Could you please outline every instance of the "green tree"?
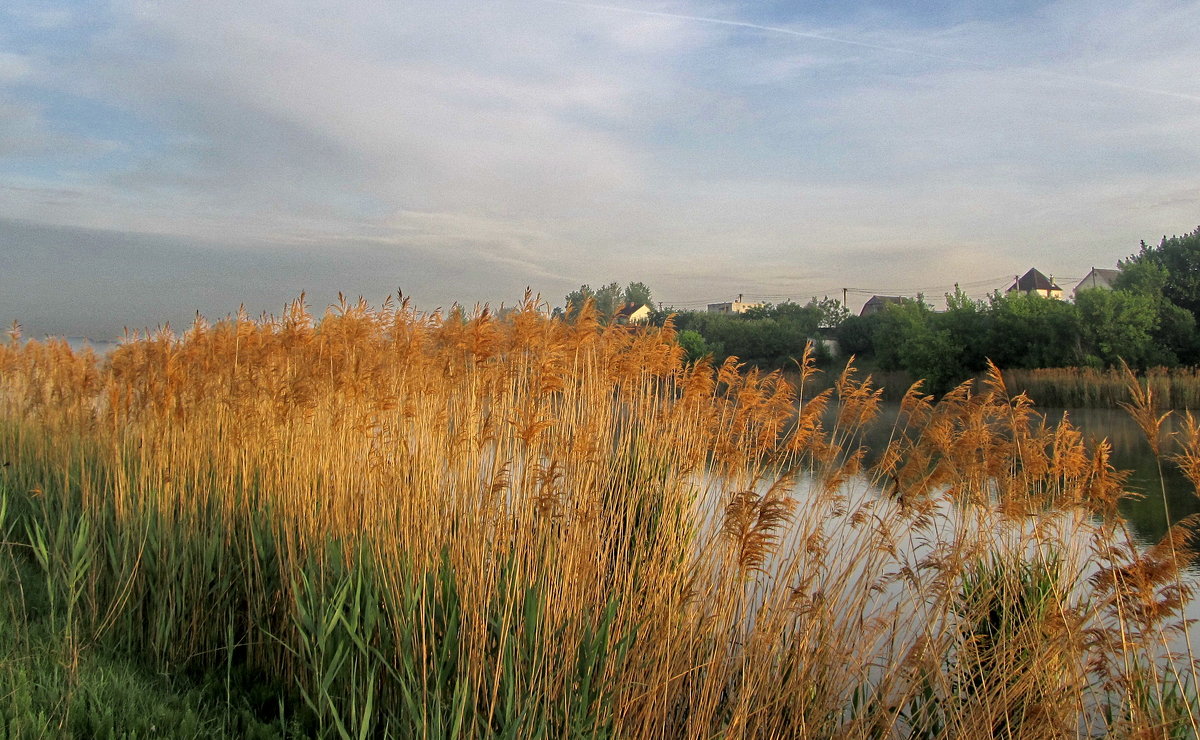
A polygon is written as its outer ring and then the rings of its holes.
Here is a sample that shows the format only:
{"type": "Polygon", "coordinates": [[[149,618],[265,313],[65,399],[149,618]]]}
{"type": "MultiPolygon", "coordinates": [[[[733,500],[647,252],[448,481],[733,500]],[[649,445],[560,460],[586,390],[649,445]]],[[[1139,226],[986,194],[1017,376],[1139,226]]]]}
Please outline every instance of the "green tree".
{"type": "Polygon", "coordinates": [[[881,314],[871,314],[867,316],[849,315],[837,327],[836,337],[843,353],[860,357],[870,357],[875,355],[874,338],[876,326],[879,322],[881,314]]]}
{"type": "Polygon", "coordinates": [[[1071,303],[1038,295],[1013,293],[993,296],[989,310],[991,318],[986,344],[989,356],[1000,368],[1035,368],[1072,366],[1078,363],[1081,340],[1077,307],[1071,303]]]}
{"type": "Polygon", "coordinates": [[[696,362],[713,353],[715,349],[719,353],[720,348],[710,346],[699,332],[689,329],[678,333],[676,339],[679,344],[684,349],[688,362],[696,362]]]}
{"type": "Polygon", "coordinates": [[[819,314],[819,328],[838,328],[851,314],[844,304],[839,300],[827,297],[819,301],[814,297],[808,305],[815,308],[819,314]]]}
{"type": "Polygon", "coordinates": [[[595,296],[596,308],[600,315],[605,319],[610,319],[623,304],[621,302],[622,290],[620,286],[617,282],[612,282],[596,291],[595,296]]]}
{"type": "Polygon", "coordinates": [[[929,329],[932,313],[927,305],[920,301],[904,301],[900,304],[888,305],[884,311],[875,314],[874,330],[872,340],[876,358],[883,370],[897,370],[906,369],[903,357],[903,347],[914,338],[924,335],[929,329]]]}
{"type": "Polygon", "coordinates": [[[1154,335],[1154,344],[1159,356],[1150,363],[1155,365],[1200,364],[1200,328],[1193,314],[1165,299],[1158,304],[1158,316],[1154,335]]]}
{"type": "Polygon", "coordinates": [[[1124,290],[1131,293],[1159,298],[1163,297],[1165,288],[1169,275],[1165,267],[1153,260],[1132,258],[1120,264],[1120,271],[1114,281],[1113,288],[1119,290],[1124,290]]]}
{"type": "Polygon", "coordinates": [[[813,301],[803,305],[792,301],[786,301],[779,304],[766,303],[748,310],[739,318],[746,320],[771,319],[785,325],[791,330],[801,332],[807,337],[815,336],[817,328],[821,325],[823,316],[821,307],[813,301]]]}
{"type": "Polygon", "coordinates": [[[583,284],[577,291],[572,291],[565,296],[565,304],[564,313],[567,319],[572,321],[576,318],[586,302],[589,300],[595,301],[596,293],[588,284],[583,284]]]}
{"type": "Polygon", "coordinates": [[[775,318],[762,312],[734,315],[696,311],[675,314],[675,326],[680,333],[691,331],[703,338],[716,363],[720,363],[730,356],[735,356],[745,363],[766,369],[778,369],[790,366],[794,358],[800,357],[815,325],[815,318],[810,322],[775,318]]]}
{"type": "Polygon", "coordinates": [[[1129,263],[1151,262],[1160,266],[1166,271],[1167,277],[1162,289],[1164,296],[1173,303],[1187,310],[1200,320],[1200,226],[1192,232],[1181,236],[1164,237],[1158,246],[1150,247],[1143,242],[1140,253],[1131,257],[1129,263]]]}
{"type": "Polygon", "coordinates": [[[1075,300],[1080,320],[1081,336],[1087,364],[1102,364],[1109,367],[1116,366],[1123,360],[1132,366],[1143,368],[1158,359],[1153,336],[1158,324],[1159,303],[1153,296],[1120,290],[1091,289],[1079,292],[1075,300]]]}
{"type": "Polygon", "coordinates": [[[985,369],[989,354],[986,342],[992,318],[985,303],[972,299],[956,287],[955,293],[946,295],[946,311],[933,317],[935,326],[947,332],[951,343],[957,353],[955,361],[957,367],[955,372],[964,378],[985,369]]]}
{"type": "Polygon", "coordinates": [[[962,346],[957,343],[949,330],[939,325],[939,318],[922,299],[889,306],[879,314],[873,338],[877,361],[884,370],[904,370],[914,377],[926,380],[926,389],[939,394],[971,375],[961,364],[962,346]]]}
{"type": "Polygon", "coordinates": [[[565,307],[563,313],[570,321],[574,319],[588,299],[592,300],[602,322],[606,322],[627,303],[648,304],[651,300],[651,290],[642,282],[631,282],[623,290],[618,282],[611,282],[598,289],[593,289],[587,284],[582,285],[578,290],[572,291],[565,296],[565,307]]]}
{"type": "Polygon", "coordinates": [[[1200,361],[1200,334],[1197,330],[1197,317],[1191,312],[1175,303],[1167,297],[1166,291],[1171,275],[1164,265],[1150,258],[1140,259],[1135,257],[1123,263],[1121,271],[1114,284],[1114,288],[1149,298],[1154,302],[1156,313],[1155,325],[1151,332],[1153,341],[1152,356],[1147,359],[1147,363],[1155,365],[1195,364],[1200,361]]]}
{"type": "Polygon", "coordinates": [[[639,306],[646,304],[651,304],[652,296],[650,288],[643,283],[639,282],[630,282],[623,291],[623,299],[626,304],[635,304],[639,306]]]}

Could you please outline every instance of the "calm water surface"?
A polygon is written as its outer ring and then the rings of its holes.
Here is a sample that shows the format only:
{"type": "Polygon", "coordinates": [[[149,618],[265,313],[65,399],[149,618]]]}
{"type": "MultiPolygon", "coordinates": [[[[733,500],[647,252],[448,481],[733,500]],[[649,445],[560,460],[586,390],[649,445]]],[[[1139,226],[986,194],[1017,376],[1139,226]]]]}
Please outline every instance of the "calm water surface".
{"type": "MultiPolygon", "coordinates": [[[[1169,525],[1193,514],[1200,513],[1200,501],[1190,483],[1169,460],[1164,460],[1160,468],[1142,431],[1123,409],[1040,409],[1049,426],[1057,425],[1065,414],[1072,425],[1081,431],[1090,448],[1105,438],[1113,446],[1112,463],[1118,470],[1129,471],[1125,489],[1137,495],[1122,503],[1121,511],[1130,522],[1135,538],[1143,544],[1157,543],[1163,536],[1169,525]]],[[[882,450],[899,410],[898,404],[884,404],[883,411],[863,441],[869,448],[882,450]]],[[[1177,415],[1173,413],[1164,423],[1162,431],[1162,446],[1165,458],[1175,453],[1179,446],[1173,435],[1179,426],[1177,415]]]]}
{"type": "MultiPolygon", "coordinates": [[[[1200,500],[1185,477],[1166,459],[1160,467],[1140,429],[1123,410],[1095,409],[1042,409],[1048,426],[1057,425],[1065,413],[1091,446],[1106,438],[1113,447],[1112,464],[1119,470],[1129,471],[1124,488],[1135,495],[1121,507],[1135,541],[1145,546],[1159,542],[1170,524],[1200,511],[1200,500]]],[[[897,533],[895,554],[886,567],[893,569],[915,563],[935,544],[953,539],[961,527],[978,532],[977,526],[986,526],[998,542],[1021,543],[1027,541],[1026,530],[1037,522],[1033,519],[1002,524],[995,520],[976,519],[973,510],[943,505],[930,531],[897,533]]],[[[870,546],[869,531],[842,526],[846,516],[821,509],[832,508],[813,493],[817,482],[801,480],[796,488],[802,507],[819,513],[795,518],[801,528],[826,528],[831,548],[826,567],[837,572],[839,562],[853,563],[870,546]]],[[[1087,572],[1091,558],[1088,516],[1081,512],[1064,512],[1041,523],[1049,522],[1065,541],[1079,545],[1062,554],[1066,561],[1087,572]]],[[[877,593],[878,613],[884,613],[895,604],[901,614],[913,614],[913,624],[920,624],[921,599],[900,582],[877,593]]],[[[869,499],[885,521],[894,502],[871,489],[865,478],[846,482],[847,501],[833,508],[852,511],[869,499]]],[[[885,447],[899,409],[898,404],[888,404],[861,441],[871,450],[885,447]]],[[[1195,620],[1186,635],[1170,635],[1169,648],[1182,651],[1188,639],[1200,645],[1200,599],[1194,599],[1184,608],[1187,619],[1195,620]]],[[[1179,425],[1173,414],[1162,426],[1164,458],[1179,450],[1173,435],[1179,425]]],[[[795,552],[806,531],[789,532],[778,551],[782,553],[795,552]]],[[[829,579],[826,585],[856,581],[860,571],[852,568],[829,579]]],[[[1194,563],[1186,579],[1200,586],[1200,562],[1194,563]]],[[[849,589],[852,599],[859,592],[849,589]]]]}
{"type": "MultiPolygon", "coordinates": [[[[1120,508],[1130,522],[1137,538],[1147,544],[1159,541],[1166,532],[1169,525],[1189,515],[1200,513],[1200,501],[1191,484],[1168,459],[1160,467],[1142,431],[1124,410],[1102,409],[1045,410],[1048,423],[1056,423],[1066,413],[1071,423],[1081,430],[1091,444],[1107,438],[1113,447],[1112,463],[1119,469],[1131,471],[1126,483],[1127,491],[1138,494],[1140,498],[1126,500],[1120,508]]],[[[1176,414],[1172,414],[1163,425],[1162,445],[1165,457],[1178,451],[1178,443],[1174,437],[1179,421],[1176,414]]]]}

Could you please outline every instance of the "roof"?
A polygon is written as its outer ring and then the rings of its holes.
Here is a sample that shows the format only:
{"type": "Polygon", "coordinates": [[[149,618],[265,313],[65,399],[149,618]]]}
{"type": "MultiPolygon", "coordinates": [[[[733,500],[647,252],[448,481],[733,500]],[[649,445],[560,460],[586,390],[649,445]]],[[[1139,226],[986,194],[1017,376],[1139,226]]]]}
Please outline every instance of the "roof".
{"type": "Polygon", "coordinates": [[[653,310],[648,304],[640,304],[631,302],[624,305],[614,313],[614,319],[629,318],[645,307],[648,312],[653,310]]]}
{"type": "Polygon", "coordinates": [[[1035,268],[1031,268],[1026,274],[1017,279],[1013,285],[1009,287],[1007,292],[1061,291],[1062,289],[1035,268]]]}
{"type": "Polygon", "coordinates": [[[1119,269],[1093,268],[1088,274],[1075,288],[1076,291],[1083,289],[1094,288],[1110,288],[1121,272],[1119,269]]]}
{"type": "Polygon", "coordinates": [[[860,316],[865,316],[883,310],[889,305],[900,305],[905,299],[900,296],[872,295],[866,302],[860,312],[860,316]]]}

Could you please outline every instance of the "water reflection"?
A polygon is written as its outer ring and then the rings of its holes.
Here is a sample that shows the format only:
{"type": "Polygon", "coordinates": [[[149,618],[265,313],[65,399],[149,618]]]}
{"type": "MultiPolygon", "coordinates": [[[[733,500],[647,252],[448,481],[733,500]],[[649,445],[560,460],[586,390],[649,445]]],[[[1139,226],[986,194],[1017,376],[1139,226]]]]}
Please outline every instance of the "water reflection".
{"type": "MultiPolygon", "coordinates": [[[[1191,484],[1170,460],[1164,460],[1161,469],[1142,431],[1123,409],[1041,409],[1048,426],[1057,425],[1065,413],[1071,423],[1082,432],[1090,447],[1106,438],[1113,448],[1111,461],[1117,469],[1129,471],[1125,489],[1139,495],[1122,503],[1121,512],[1129,521],[1136,540],[1142,544],[1157,543],[1165,534],[1169,525],[1200,511],[1200,501],[1191,484]]],[[[882,413],[863,438],[863,443],[873,452],[878,452],[886,446],[899,410],[899,404],[883,404],[882,413]]],[[[1178,426],[1176,415],[1172,413],[1163,424],[1161,444],[1165,457],[1177,452],[1178,444],[1173,435],[1178,426]]]]}
{"type": "MultiPolygon", "coordinates": [[[[1090,446],[1107,437],[1113,448],[1112,463],[1119,469],[1131,471],[1125,488],[1141,497],[1123,501],[1121,512],[1128,519],[1139,542],[1146,544],[1157,542],[1165,535],[1169,525],[1193,514],[1200,513],[1200,501],[1191,484],[1170,460],[1164,460],[1160,467],[1142,431],[1124,410],[1101,409],[1044,410],[1048,423],[1057,423],[1066,412],[1071,423],[1083,432],[1090,446]]],[[[1177,418],[1173,413],[1163,424],[1161,444],[1165,457],[1174,454],[1179,447],[1173,434],[1177,429],[1177,418]]]]}

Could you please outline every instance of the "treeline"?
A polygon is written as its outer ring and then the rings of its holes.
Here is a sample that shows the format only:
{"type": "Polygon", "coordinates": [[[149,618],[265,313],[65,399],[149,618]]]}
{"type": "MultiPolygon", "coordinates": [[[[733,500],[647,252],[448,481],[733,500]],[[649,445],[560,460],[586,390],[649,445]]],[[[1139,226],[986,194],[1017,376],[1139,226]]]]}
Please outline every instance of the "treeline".
{"type": "Polygon", "coordinates": [[[755,307],[740,315],[702,312],[657,312],[652,319],[659,323],[673,315],[680,342],[692,360],[710,355],[717,363],[732,355],[753,366],[768,369],[788,368],[810,339],[817,340],[818,361],[828,366],[833,338],[841,355],[855,355],[864,367],[925,379],[928,391],[941,392],[984,371],[989,360],[1004,370],[1074,367],[1102,370],[1126,363],[1135,370],[1200,364],[1200,334],[1197,330],[1197,313],[1200,309],[1200,228],[1185,236],[1165,238],[1156,247],[1142,243],[1140,251],[1123,262],[1114,289],[1082,290],[1073,302],[1026,294],[995,294],[986,300],[974,300],[959,292],[946,296],[945,309],[937,310],[922,297],[907,299],[869,316],[852,316],[839,301],[829,299],[755,307]]]}
{"type": "MultiPolygon", "coordinates": [[[[711,355],[718,365],[731,355],[751,365],[766,369],[782,369],[794,366],[793,359],[799,357],[809,339],[819,339],[822,334],[832,335],[833,331],[849,317],[849,313],[839,301],[827,298],[819,301],[815,299],[804,305],[793,302],[756,306],[741,314],[704,312],[700,311],[673,313],[678,341],[692,361],[711,355]]],[[[833,358],[824,343],[816,342],[818,364],[826,364],[833,358]]],[[[653,318],[661,323],[668,315],[659,313],[653,318]]]]}
{"type": "Polygon", "coordinates": [[[555,315],[573,320],[585,304],[590,301],[593,305],[602,324],[612,320],[619,310],[626,306],[639,307],[643,305],[652,306],[652,293],[648,286],[640,282],[629,282],[624,289],[619,283],[614,281],[598,289],[594,289],[588,284],[582,285],[579,289],[566,294],[564,301],[564,306],[555,310],[555,315]]]}
{"type": "Polygon", "coordinates": [[[1197,331],[1197,312],[1200,308],[1200,231],[1180,237],[1164,238],[1157,247],[1142,244],[1141,251],[1123,262],[1113,290],[1093,289],[1081,291],[1072,302],[1025,294],[996,294],[986,301],[973,301],[961,293],[946,296],[946,310],[936,312],[923,299],[907,300],[870,316],[850,316],[836,328],[842,351],[874,360],[882,370],[904,370],[914,377],[926,379],[930,390],[941,391],[984,370],[989,359],[1004,370],[1066,367],[1111,368],[1124,362],[1135,369],[1195,365],[1200,359],[1200,335],[1197,331]]]}
{"type": "MultiPolygon", "coordinates": [[[[755,305],[744,313],[715,313],[704,311],[679,311],[655,306],[650,288],[640,282],[630,282],[624,288],[614,280],[597,290],[586,284],[564,296],[564,306],[554,309],[554,314],[572,322],[586,303],[591,304],[600,323],[623,322],[631,317],[620,313],[646,306],[646,315],[637,317],[634,322],[662,326],[670,319],[677,331],[677,341],[684,347],[690,362],[709,356],[718,364],[732,355],[749,365],[766,369],[783,369],[794,366],[793,359],[800,356],[807,342],[823,335],[831,339],[838,328],[850,315],[841,302],[828,298],[802,305],[794,302],[755,305]]],[[[833,357],[824,344],[817,344],[817,363],[829,364],[833,357]]]]}
{"type": "MultiPolygon", "coordinates": [[[[1071,302],[1027,294],[995,294],[986,300],[974,300],[960,292],[945,297],[945,308],[936,310],[923,296],[888,305],[884,311],[866,316],[852,316],[841,302],[829,298],[755,306],[741,314],[654,309],[646,319],[657,326],[673,319],[678,341],[692,361],[707,357],[719,364],[732,355],[750,366],[771,370],[791,368],[809,340],[815,340],[817,364],[832,366],[834,348],[841,356],[856,355],[861,367],[925,381],[925,388],[937,394],[984,371],[989,360],[1004,370],[1071,367],[1101,370],[1126,364],[1137,370],[1200,364],[1200,332],[1196,329],[1200,307],[1200,230],[1164,239],[1154,247],[1143,242],[1139,251],[1123,261],[1113,289],[1084,289],[1071,302]]],[[[612,320],[622,306],[652,306],[650,289],[643,283],[611,283],[595,291],[586,284],[568,294],[557,313],[571,319],[585,302],[592,301],[602,322],[612,320]]]]}

